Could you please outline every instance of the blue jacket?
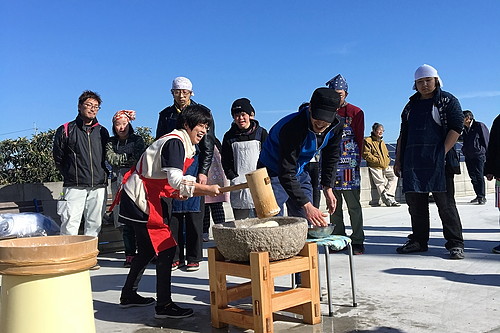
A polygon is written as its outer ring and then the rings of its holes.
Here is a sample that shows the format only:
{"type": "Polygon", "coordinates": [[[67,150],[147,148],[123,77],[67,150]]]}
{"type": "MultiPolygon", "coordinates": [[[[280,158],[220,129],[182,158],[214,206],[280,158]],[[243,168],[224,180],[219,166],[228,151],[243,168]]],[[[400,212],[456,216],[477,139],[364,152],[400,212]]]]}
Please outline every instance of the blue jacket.
{"type": "Polygon", "coordinates": [[[297,113],[293,113],[279,120],[271,129],[267,138],[263,144],[259,159],[259,166],[265,166],[271,177],[278,176],[280,182],[290,198],[299,205],[303,205],[309,202],[296,177],[303,173],[305,167],[315,155],[321,151],[321,186],[334,187],[335,177],[340,150],[340,143],[343,125],[343,120],[338,116],[325,132],[322,144],[318,146],[318,141],[315,133],[311,130],[309,106],[305,105],[297,113]]]}

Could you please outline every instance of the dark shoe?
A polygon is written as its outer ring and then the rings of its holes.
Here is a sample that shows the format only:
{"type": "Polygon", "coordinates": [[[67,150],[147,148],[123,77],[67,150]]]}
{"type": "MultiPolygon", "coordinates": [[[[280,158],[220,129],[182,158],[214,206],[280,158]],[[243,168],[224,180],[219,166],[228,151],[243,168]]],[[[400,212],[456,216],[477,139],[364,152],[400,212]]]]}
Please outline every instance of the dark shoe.
{"type": "Polygon", "coordinates": [[[187,266],[186,271],[195,271],[199,270],[200,266],[199,262],[190,262],[189,264],[188,262],[187,266]]]}
{"type": "Polygon", "coordinates": [[[156,302],[154,298],[150,297],[143,297],[135,293],[130,296],[126,297],[121,297],[120,300],[120,308],[141,307],[148,306],[153,304],[156,302]]]}
{"type": "Polygon", "coordinates": [[[428,250],[427,246],[424,247],[419,243],[413,240],[408,240],[403,246],[396,248],[396,252],[400,254],[405,254],[417,252],[424,252],[428,250]]]}
{"type": "Polygon", "coordinates": [[[493,248],[492,251],[493,253],[500,254],[500,245],[498,246],[493,248]]]}
{"type": "Polygon", "coordinates": [[[477,197],[473,199],[469,202],[472,203],[477,203],[479,199],[479,197],[477,197]]]}
{"type": "Polygon", "coordinates": [[[192,316],[194,312],[192,309],[188,308],[181,308],[174,303],[172,302],[167,305],[163,306],[156,306],[155,309],[156,313],[155,314],[155,318],[159,319],[170,318],[184,318],[192,316]]]}
{"type": "Polygon", "coordinates": [[[123,266],[125,268],[130,268],[132,264],[132,259],[133,261],[134,256],[126,256],[126,259],[123,266]]]}
{"type": "Polygon", "coordinates": [[[450,259],[464,259],[464,250],[463,248],[455,247],[450,249],[450,259]]]}
{"type": "Polygon", "coordinates": [[[354,256],[355,255],[360,255],[364,253],[365,249],[363,244],[352,244],[352,248],[354,256]]]}
{"type": "Polygon", "coordinates": [[[400,203],[394,200],[391,200],[391,207],[397,207],[401,206],[400,203]]]}
{"type": "Polygon", "coordinates": [[[479,206],[480,205],[484,205],[487,201],[486,198],[478,198],[477,202],[479,206]]]}

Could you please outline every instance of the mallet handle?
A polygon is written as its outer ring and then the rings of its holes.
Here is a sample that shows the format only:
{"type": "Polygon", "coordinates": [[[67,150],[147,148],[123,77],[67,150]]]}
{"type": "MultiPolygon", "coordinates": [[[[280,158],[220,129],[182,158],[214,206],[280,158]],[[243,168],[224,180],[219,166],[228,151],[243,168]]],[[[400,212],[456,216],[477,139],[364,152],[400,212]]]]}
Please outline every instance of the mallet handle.
{"type": "Polygon", "coordinates": [[[237,190],[248,188],[248,183],[243,183],[239,184],[230,186],[224,187],[219,188],[219,192],[222,193],[228,192],[232,191],[237,190]]]}

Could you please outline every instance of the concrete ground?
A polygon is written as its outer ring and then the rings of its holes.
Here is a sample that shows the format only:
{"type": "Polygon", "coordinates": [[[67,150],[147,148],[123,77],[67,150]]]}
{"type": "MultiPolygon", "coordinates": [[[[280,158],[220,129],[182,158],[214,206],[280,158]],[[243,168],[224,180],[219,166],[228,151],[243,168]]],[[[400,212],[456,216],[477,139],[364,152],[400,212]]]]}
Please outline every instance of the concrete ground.
{"type": "MultiPolygon", "coordinates": [[[[417,254],[403,255],[396,254],[395,249],[406,241],[406,237],[411,231],[407,206],[395,207],[372,207],[363,209],[366,238],[366,254],[354,257],[357,286],[358,307],[352,307],[347,253],[343,252],[332,254],[332,281],[334,288],[334,316],[329,318],[326,300],[322,302],[323,322],[317,325],[302,324],[300,317],[282,313],[275,316],[275,332],[411,332],[500,332],[500,254],[492,254],[491,249],[500,243],[499,210],[494,207],[494,197],[490,194],[486,205],[480,206],[467,203],[472,197],[457,198],[464,231],[466,258],[462,260],[449,260],[444,245],[441,224],[435,205],[431,203],[431,236],[429,251],[417,254]]],[[[233,326],[221,329],[212,328],[210,322],[208,271],[206,259],[201,265],[201,269],[197,272],[173,271],[173,300],[183,306],[195,309],[194,317],[177,320],[154,320],[154,307],[120,309],[118,305],[120,291],[128,270],[122,267],[123,253],[99,255],[100,270],[91,272],[96,328],[99,333],[212,332],[246,332],[233,326]]],[[[150,265],[141,281],[139,292],[144,296],[155,296],[155,275],[154,266],[150,265]]],[[[276,280],[276,285],[290,286],[290,277],[286,276],[276,280]]],[[[321,273],[324,277],[324,256],[320,256],[321,273]]],[[[213,242],[205,243],[205,257],[207,247],[214,246],[213,242]]]]}

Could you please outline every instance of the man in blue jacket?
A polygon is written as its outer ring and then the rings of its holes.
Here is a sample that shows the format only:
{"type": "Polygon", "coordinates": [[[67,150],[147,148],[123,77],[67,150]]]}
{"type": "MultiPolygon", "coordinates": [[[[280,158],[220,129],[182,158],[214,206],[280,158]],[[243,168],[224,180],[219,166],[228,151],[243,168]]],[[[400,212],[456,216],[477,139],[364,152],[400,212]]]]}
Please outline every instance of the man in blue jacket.
{"type": "Polygon", "coordinates": [[[467,170],[477,197],[470,202],[482,205],[486,203],[485,191],[484,168],[489,139],[489,131],[485,124],[475,120],[473,113],[469,110],[463,111],[464,117],[464,128],[462,134],[463,141],[462,152],[464,154],[467,170]]]}
{"type": "Polygon", "coordinates": [[[336,205],[336,200],[332,190],[334,184],[340,150],[340,142],[342,133],[343,121],[336,115],[340,104],[340,94],[334,90],[327,88],[318,88],[314,92],[309,103],[303,104],[297,113],[290,114],[277,122],[271,129],[268,137],[264,143],[259,158],[258,167],[266,167],[271,178],[273,190],[280,209],[286,203],[289,216],[305,217],[313,225],[326,225],[327,214],[322,212],[312,204],[312,192],[311,179],[305,167],[315,155],[321,151],[321,183],[330,215],[334,212],[336,205]]]}

